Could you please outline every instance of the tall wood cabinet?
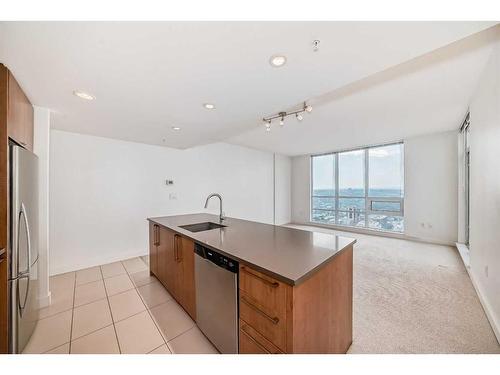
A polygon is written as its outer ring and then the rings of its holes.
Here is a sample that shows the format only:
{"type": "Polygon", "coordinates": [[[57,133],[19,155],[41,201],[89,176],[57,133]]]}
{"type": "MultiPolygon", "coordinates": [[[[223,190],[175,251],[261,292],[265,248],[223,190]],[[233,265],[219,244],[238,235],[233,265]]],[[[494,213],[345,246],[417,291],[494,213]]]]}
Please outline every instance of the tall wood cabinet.
{"type": "Polygon", "coordinates": [[[12,74],[4,65],[0,64],[0,353],[7,353],[8,349],[8,284],[7,280],[8,264],[7,254],[8,238],[8,214],[9,210],[8,191],[8,146],[9,138],[26,148],[32,151],[33,147],[33,107],[12,74]]]}
{"type": "Polygon", "coordinates": [[[195,291],[194,270],[194,243],[193,241],[156,224],[150,222],[149,226],[150,238],[150,272],[156,276],[169,292],[194,320],[196,317],[195,291]]]}

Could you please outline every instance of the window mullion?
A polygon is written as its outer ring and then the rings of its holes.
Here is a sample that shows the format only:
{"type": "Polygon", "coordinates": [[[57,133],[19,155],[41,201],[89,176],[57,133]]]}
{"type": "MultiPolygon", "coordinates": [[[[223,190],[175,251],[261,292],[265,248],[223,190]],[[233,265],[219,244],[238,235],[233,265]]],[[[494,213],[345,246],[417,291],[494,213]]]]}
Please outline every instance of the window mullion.
{"type": "Polygon", "coordinates": [[[369,204],[368,200],[369,176],[369,150],[368,148],[364,150],[366,152],[364,153],[365,159],[365,179],[365,208],[365,227],[368,227],[368,214],[369,204]]]}
{"type": "Polygon", "coordinates": [[[339,162],[338,153],[335,153],[335,173],[334,177],[335,181],[335,223],[338,224],[338,220],[339,200],[339,162]]]}

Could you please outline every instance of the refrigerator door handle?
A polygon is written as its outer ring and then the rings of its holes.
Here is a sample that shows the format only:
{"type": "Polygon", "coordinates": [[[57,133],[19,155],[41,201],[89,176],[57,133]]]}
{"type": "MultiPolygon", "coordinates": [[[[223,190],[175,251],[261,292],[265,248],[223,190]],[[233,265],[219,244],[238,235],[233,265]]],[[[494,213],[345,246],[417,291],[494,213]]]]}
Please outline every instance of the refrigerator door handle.
{"type": "MultiPolygon", "coordinates": [[[[31,279],[30,275],[31,261],[31,242],[30,233],[26,210],[24,203],[21,203],[21,209],[19,213],[19,222],[22,216],[24,220],[27,239],[27,270],[19,273],[17,279],[27,278],[27,282],[26,293],[22,305],[21,304],[21,300],[19,294],[19,283],[17,283],[17,288],[18,300],[21,318],[26,305],[29,293],[30,283],[31,279]]],[[[20,235],[19,228],[18,226],[17,241],[17,252],[19,252],[19,237],[20,235]]]]}

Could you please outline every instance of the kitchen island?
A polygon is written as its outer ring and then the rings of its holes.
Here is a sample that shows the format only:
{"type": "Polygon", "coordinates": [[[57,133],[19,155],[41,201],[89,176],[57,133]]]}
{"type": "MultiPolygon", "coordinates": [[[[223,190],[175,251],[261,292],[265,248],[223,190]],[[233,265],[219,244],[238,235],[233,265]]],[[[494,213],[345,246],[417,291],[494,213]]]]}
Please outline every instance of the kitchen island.
{"type": "Polygon", "coordinates": [[[150,270],[196,322],[196,306],[194,272],[194,249],[195,243],[218,252],[239,263],[238,285],[239,311],[239,353],[346,353],[352,341],[352,268],[354,239],[329,234],[313,232],[231,218],[227,218],[221,224],[218,216],[207,214],[193,214],[150,218],[150,270]],[[217,223],[225,226],[217,227],[217,223]]]}

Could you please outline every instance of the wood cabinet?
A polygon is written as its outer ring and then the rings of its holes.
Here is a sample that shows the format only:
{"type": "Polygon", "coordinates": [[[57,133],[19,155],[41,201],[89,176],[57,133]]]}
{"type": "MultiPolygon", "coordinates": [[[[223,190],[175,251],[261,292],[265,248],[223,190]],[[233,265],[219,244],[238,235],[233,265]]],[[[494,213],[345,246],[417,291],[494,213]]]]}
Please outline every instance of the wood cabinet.
{"type": "MultiPolygon", "coordinates": [[[[7,249],[8,215],[9,210],[8,171],[8,151],[9,137],[32,152],[33,146],[33,107],[12,74],[4,65],[0,64],[0,253],[2,253],[2,249],[7,249]]],[[[9,318],[8,303],[8,285],[7,276],[9,260],[7,250],[0,255],[0,353],[7,353],[8,349],[8,322],[9,318]]]]}
{"type": "Polygon", "coordinates": [[[149,248],[150,246],[149,256],[150,274],[155,275],[158,273],[158,257],[159,235],[159,226],[156,224],[150,223],[149,228],[149,248]]]}
{"type": "Polygon", "coordinates": [[[293,286],[285,284],[245,265],[240,265],[239,279],[240,297],[239,295],[240,319],[239,352],[248,354],[269,353],[345,353],[352,342],[352,260],[353,248],[351,244],[328,263],[299,285],[293,286]]]}
{"type": "Polygon", "coordinates": [[[178,287],[176,283],[176,270],[174,237],[174,233],[160,226],[159,229],[158,263],[158,270],[157,277],[163,284],[174,298],[179,301],[177,293],[178,287]]]}
{"type": "Polygon", "coordinates": [[[271,342],[283,351],[286,351],[287,296],[291,293],[292,287],[267,276],[244,265],[240,265],[239,282],[239,296],[240,318],[249,325],[259,332],[271,342]]]}
{"type": "Polygon", "coordinates": [[[280,350],[268,340],[249,325],[240,319],[239,340],[239,354],[282,354],[284,353],[280,350]]]}
{"type": "MultiPolygon", "coordinates": [[[[245,264],[240,262],[238,275],[239,331],[239,353],[246,354],[317,353],[346,353],[352,342],[352,296],[353,244],[344,248],[325,264],[314,270],[312,274],[297,285],[291,285],[245,264]]],[[[196,312],[194,262],[194,241],[160,225],[150,221],[150,242],[151,272],[160,280],[170,293],[189,314],[196,321],[196,312]]]]}
{"type": "Polygon", "coordinates": [[[195,285],[194,262],[194,242],[187,238],[177,235],[177,268],[176,272],[178,281],[176,285],[178,288],[178,293],[181,303],[184,308],[194,320],[196,317],[196,306],[195,285]]]}
{"type": "Polygon", "coordinates": [[[9,71],[8,78],[8,114],[8,137],[12,139],[24,147],[32,151],[33,149],[33,135],[34,131],[33,127],[34,113],[33,107],[21,88],[11,73],[9,71]]]}
{"type": "Polygon", "coordinates": [[[156,276],[169,292],[194,320],[196,316],[195,291],[194,268],[194,242],[170,230],[150,222],[150,272],[156,276]]]}

